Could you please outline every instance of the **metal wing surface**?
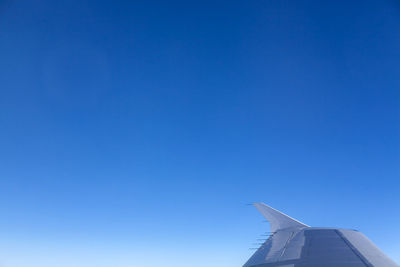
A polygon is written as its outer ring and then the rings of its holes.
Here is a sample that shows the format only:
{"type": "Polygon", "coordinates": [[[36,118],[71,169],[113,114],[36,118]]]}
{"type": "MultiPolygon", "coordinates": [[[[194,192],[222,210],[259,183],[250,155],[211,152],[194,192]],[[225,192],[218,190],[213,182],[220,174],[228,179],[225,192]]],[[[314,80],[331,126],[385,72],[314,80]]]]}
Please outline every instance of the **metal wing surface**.
{"type": "Polygon", "coordinates": [[[272,235],[262,245],[248,261],[243,267],[271,267],[275,266],[286,267],[391,267],[399,267],[364,235],[358,231],[345,229],[333,228],[322,228],[310,227],[266,205],[262,203],[254,203],[254,205],[270,223],[272,235]]]}

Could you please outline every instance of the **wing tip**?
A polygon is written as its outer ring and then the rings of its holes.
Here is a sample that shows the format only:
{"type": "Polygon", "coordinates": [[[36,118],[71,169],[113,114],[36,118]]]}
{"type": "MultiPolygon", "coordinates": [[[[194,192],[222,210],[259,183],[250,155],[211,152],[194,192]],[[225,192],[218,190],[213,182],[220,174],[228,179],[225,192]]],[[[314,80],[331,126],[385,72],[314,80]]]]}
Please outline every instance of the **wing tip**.
{"type": "Polygon", "coordinates": [[[287,228],[295,227],[300,228],[309,227],[309,226],[277,210],[262,202],[253,202],[252,205],[267,219],[270,224],[271,228],[272,233],[273,232],[287,228]]]}

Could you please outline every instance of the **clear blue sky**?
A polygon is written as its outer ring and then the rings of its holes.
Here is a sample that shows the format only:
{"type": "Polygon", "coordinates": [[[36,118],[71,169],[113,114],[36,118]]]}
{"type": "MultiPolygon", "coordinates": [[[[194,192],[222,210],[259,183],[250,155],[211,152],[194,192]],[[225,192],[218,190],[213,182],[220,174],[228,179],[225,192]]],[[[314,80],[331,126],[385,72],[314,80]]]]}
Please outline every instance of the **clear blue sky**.
{"type": "Polygon", "coordinates": [[[131,1],[22,1],[5,0],[0,2],[0,267],[157,267],[240,267],[253,252],[248,249],[268,226],[252,207],[245,206],[249,202],[262,201],[312,226],[333,226],[359,229],[399,263],[400,211],[400,4],[396,1],[131,1]]]}

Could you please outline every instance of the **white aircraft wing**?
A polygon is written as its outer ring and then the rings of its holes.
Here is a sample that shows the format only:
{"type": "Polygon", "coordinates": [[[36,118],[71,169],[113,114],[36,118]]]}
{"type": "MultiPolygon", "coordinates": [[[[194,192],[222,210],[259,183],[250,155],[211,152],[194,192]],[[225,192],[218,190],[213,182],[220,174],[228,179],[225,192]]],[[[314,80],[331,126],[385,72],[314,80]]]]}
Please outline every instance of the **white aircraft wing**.
{"type": "Polygon", "coordinates": [[[243,267],[273,267],[277,266],[282,267],[399,267],[364,235],[356,230],[352,230],[335,228],[322,228],[310,227],[266,205],[262,203],[254,203],[254,205],[270,223],[271,229],[271,235],[254,254],[243,267]]]}

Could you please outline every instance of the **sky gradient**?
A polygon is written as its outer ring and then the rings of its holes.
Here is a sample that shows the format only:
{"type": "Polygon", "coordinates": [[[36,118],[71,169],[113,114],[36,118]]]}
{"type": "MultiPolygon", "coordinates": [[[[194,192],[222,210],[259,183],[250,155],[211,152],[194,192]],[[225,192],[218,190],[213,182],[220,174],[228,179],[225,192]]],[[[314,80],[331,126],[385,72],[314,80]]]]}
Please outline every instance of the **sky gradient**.
{"type": "Polygon", "coordinates": [[[245,204],[261,201],[309,225],[359,229],[396,261],[400,263],[400,193],[400,3],[395,1],[97,1],[0,0],[0,267],[157,267],[239,267],[250,257],[252,244],[268,227],[256,210],[245,204]]]}

